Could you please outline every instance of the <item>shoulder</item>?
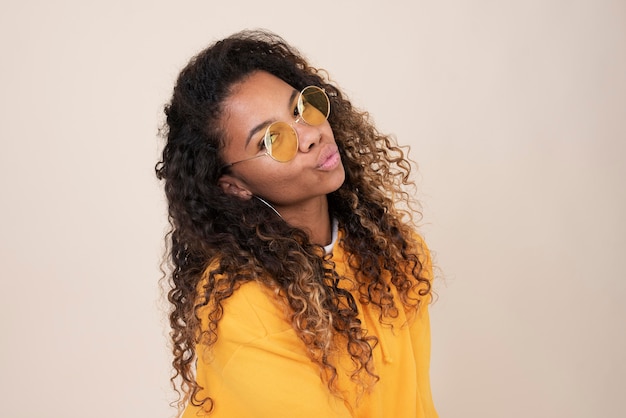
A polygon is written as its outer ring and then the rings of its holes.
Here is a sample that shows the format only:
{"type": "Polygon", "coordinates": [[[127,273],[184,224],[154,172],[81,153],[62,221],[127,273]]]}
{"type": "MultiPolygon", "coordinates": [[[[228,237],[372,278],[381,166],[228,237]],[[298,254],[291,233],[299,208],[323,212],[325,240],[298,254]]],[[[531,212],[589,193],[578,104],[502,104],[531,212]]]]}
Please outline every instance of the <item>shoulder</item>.
{"type": "Polygon", "coordinates": [[[412,242],[415,246],[418,257],[423,270],[429,275],[428,279],[432,281],[432,256],[429,248],[423,237],[421,235],[414,231],[411,236],[412,242]]]}
{"type": "MultiPolygon", "coordinates": [[[[429,280],[432,280],[432,259],[430,250],[423,237],[415,229],[411,229],[410,233],[406,235],[407,252],[417,258],[422,271],[429,280]]],[[[339,229],[339,239],[332,252],[332,259],[337,263],[344,264],[348,264],[352,253],[343,246],[343,230],[339,229]]]]}
{"type": "Polygon", "coordinates": [[[275,292],[259,282],[251,281],[243,284],[236,289],[232,296],[222,302],[223,316],[218,325],[218,334],[228,333],[233,339],[238,335],[244,339],[251,339],[260,338],[292,328],[287,319],[287,312],[285,304],[275,292]]]}

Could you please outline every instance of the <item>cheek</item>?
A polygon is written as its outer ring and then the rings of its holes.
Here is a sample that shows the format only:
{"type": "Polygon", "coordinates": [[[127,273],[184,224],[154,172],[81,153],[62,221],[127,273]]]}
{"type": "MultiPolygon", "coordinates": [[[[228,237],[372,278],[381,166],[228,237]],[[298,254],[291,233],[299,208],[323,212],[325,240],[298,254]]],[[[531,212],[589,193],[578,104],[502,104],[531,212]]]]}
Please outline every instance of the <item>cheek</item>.
{"type": "Polygon", "coordinates": [[[256,193],[262,194],[267,191],[269,191],[280,188],[282,186],[286,183],[285,180],[287,177],[282,175],[270,166],[265,169],[259,170],[253,177],[249,178],[248,184],[253,188],[256,193]]]}
{"type": "Polygon", "coordinates": [[[323,130],[322,131],[323,135],[325,135],[329,138],[331,138],[335,142],[334,133],[330,124],[327,120],[326,122],[323,126],[323,130]]]}
{"type": "Polygon", "coordinates": [[[268,166],[265,170],[261,170],[258,176],[249,182],[253,193],[261,196],[265,196],[269,198],[280,198],[294,193],[294,187],[297,192],[297,183],[299,179],[298,170],[294,167],[284,167],[268,166]]]}

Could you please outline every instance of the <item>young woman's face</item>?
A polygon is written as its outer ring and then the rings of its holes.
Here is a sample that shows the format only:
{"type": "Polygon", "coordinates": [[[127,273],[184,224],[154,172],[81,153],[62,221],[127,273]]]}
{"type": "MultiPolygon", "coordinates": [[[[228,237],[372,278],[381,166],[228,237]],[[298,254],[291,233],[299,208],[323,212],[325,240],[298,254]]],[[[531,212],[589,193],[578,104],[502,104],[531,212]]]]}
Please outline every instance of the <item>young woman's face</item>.
{"type": "Polygon", "coordinates": [[[299,92],[280,79],[266,72],[255,72],[243,81],[235,85],[231,95],[224,101],[225,113],[221,124],[225,132],[226,142],[222,151],[225,162],[230,163],[242,161],[229,168],[229,173],[222,176],[219,183],[225,191],[243,198],[254,196],[262,197],[270,202],[280,211],[306,204],[316,199],[326,199],[327,194],[338,189],[345,179],[345,173],[331,127],[326,119],[321,125],[311,126],[302,121],[296,122],[295,110],[299,92]],[[267,127],[270,123],[279,121],[291,124],[298,136],[298,150],[294,158],[287,162],[279,162],[264,153],[263,139],[267,127]],[[241,161],[258,155],[263,155],[258,158],[241,161]]]}

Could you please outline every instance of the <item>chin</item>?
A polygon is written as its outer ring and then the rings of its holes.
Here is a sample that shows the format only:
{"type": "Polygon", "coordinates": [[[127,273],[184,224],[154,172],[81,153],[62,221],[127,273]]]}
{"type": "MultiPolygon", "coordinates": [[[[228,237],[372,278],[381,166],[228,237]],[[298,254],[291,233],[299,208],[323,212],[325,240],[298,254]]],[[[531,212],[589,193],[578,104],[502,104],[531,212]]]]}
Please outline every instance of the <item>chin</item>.
{"type": "Polygon", "coordinates": [[[333,192],[337,190],[342,186],[345,181],[346,175],[345,176],[345,171],[342,164],[338,168],[338,172],[336,176],[333,176],[333,180],[332,182],[334,187],[332,188],[331,192],[333,192]]]}

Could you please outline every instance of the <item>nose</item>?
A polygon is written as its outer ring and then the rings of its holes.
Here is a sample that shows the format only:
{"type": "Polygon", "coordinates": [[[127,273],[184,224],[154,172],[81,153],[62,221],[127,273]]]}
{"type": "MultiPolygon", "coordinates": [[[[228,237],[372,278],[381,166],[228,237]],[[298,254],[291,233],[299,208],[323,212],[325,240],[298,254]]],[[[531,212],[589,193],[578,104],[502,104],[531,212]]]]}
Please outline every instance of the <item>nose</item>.
{"type": "Polygon", "coordinates": [[[296,130],[298,136],[299,148],[300,152],[307,152],[316,146],[320,142],[321,138],[321,133],[320,126],[312,126],[303,121],[298,120],[293,125],[294,130],[296,130]]]}

